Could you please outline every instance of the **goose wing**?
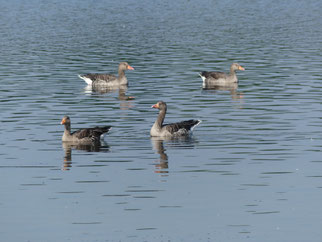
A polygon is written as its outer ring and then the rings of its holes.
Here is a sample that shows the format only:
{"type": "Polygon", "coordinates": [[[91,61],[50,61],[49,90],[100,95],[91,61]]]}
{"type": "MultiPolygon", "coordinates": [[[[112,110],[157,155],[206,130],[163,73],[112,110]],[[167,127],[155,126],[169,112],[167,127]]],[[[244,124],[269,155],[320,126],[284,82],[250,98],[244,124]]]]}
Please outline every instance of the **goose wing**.
{"type": "Polygon", "coordinates": [[[117,77],[115,75],[111,74],[99,74],[93,73],[95,74],[90,74],[82,75],[82,77],[87,78],[93,81],[93,82],[98,81],[107,81],[105,82],[111,81],[117,79],[117,77]]]}
{"type": "Polygon", "coordinates": [[[101,135],[108,132],[110,130],[111,126],[103,126],[105,127],[101,127],[87,128],[78,130],[72,133],[71,135],[74,136],[79,139],[88,138],[93,138],[95,139],[100,138],[101,135]]]}
{"type": "Polygon", "coordinates": [[[191,130],[201,122],[200,120],[196,120],[190,119],[192,120],[188,120],[180,122],[168,124],[164,125],[164,128],[169,132],[173,134],[174,133],[178,132],[180,130],[190,131],[191,130]]]}
{"type": "Polygon", "coordinates": [[[208,78],[217,79],[226,78],[227,74],[223,72],[211,72],[203,71],[202,73],[201,71],[201,76],[203,76],[207,79],[208,78]]]}

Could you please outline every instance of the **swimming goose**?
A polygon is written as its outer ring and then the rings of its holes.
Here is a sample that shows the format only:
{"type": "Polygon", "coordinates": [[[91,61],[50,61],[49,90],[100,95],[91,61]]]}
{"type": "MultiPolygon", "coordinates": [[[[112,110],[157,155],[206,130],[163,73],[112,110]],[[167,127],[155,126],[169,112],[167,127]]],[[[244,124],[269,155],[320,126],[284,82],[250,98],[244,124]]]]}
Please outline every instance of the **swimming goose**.
{"type": "Polygon", "coordinates": [[[118,71],[118,76],[116,76],[112,74],[91,74],[79,75],[79,77],[85,81],[88,85],[92,85],[94,87],[102,87],[102,86],[106,87],[110,87],[123,85],[127,85],[128,81],[125,75],[125,71],[128,70],[134,70],[134,68],[130,66],[127,62],[122,62],[119,64],[118,71]]]}
{"type": "Polygon", "coordinates": [[[163,124],[165,117],[167,109],[167,106],[165,102],[161,101],[159,101],[159,102],[152,106],[152,108],[160,109],[159,114],[157,119],[153,125],[150,131],[150,135],[152,136],[165,137],[169,137],[184,136],[189,134],[194,128],[196,126],[202,121],[200,120],[189,120],[175,123],[167,124],[163,124]]]}
{"type": "Polygon", "coordinates": [[[100,144],[100,138],[103,138],[104,134],[108,132],[111,128],[111,126],[88,128],[80,129],[72,133],[71,132],[71,122],[69,117],[68,116],[64,116],[60,124],[65,126],[65,128],[64,133],[62,137],[62,141],[67,142],[73,142],[83,144],[100,144]]]}
{"type": "Polygon", "coordinates": [[[222,72],[210,72],[204,71],[200,73],[199,74],[203,81],[203,85],[204,87],[211,86],[217,86],[230,85],[238,82],[238,79],[236,74],[236,70],[245,70],[243,67],[236,63],[233,63],[230,68],[230,72],[229,74],[222,72]]]}

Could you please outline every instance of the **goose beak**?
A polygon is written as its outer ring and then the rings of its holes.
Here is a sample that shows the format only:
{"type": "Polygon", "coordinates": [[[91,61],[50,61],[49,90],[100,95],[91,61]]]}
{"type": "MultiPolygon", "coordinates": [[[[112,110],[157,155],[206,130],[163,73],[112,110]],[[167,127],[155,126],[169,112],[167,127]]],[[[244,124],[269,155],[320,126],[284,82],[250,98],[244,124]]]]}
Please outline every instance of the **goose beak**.
{"type": "Polygon", "coordinates": [[[244,68],[241,66],[240,65],[238,69],[244,71],[246,69],[244,68]]]}
{"type": "Polygon", "coordinates": [[[134,70],[134,68],[129,65],[128,65],[127,69],[130,70],[134,70]]]}
{"type": "Polygon", "coordinates": [[[158,104],[155,104],[150,107],[152,108],[157,108],[155,109],[159,108],[159,105],[158,104]]]}
{"type": "Polygon", "coordinates": [[[62,119],[61,124],[60,122],[61,125],[65,124],[66,120],[67,119],[62,119]]]}

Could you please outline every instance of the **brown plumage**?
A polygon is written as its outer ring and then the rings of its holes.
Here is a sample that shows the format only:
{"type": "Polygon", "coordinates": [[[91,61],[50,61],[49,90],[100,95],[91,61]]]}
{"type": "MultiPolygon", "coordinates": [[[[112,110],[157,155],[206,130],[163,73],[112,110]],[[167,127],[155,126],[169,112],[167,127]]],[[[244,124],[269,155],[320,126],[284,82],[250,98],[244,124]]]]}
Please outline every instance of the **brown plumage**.
{"type": "Polygon", "coordinates": [[[161,101],[151,107],[153,108],[160,109],[158,117],[151,129],[150,131],[150,135],[153,136],[166,137],[177,136],[181,136],[188,135],[193,129],[196,126],[202,121],[198,120],[192,120],[194,119],[168,124],[163,124],[165,117],[167,109],[167,106],[165,102],[161,101]]]}
{"type": "Polygon", "coordinates": [[[62,137],[62,141],[74,142],[78,143],[87,144],[100,143],[100,138],[111,129],[111,126],[97,127],[99,126],[92,128],[86,128],[80,129],[72,133],[71,132],[71,122],[69,117],[68,116],[64,116],[61,122],[61,124],[65,126],[65,130],[63,135],[62,137]]]}

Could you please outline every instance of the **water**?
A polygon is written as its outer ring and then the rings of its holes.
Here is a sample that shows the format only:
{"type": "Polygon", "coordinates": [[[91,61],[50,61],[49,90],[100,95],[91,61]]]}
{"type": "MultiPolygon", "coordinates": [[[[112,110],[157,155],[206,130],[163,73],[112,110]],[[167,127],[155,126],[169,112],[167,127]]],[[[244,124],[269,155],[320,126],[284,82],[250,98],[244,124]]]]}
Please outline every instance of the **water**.
{"type": "Polygon", "coordinates": [[[0,144],[0,236],[3,241],[290,241],[321,241],[321,200],[322,176],[321,147],[322,57],[321,2],[311,1],[216,1],[205,0],[191,1],[69,1],[1,1],[0,51],[1,109],[0,144]],[[168,104],[167,122],[194,118],[203,120],[190,139],[177,140],[159,140],[149,138],[149,131],[158,113],[150,107],[161,99],[168,104]],[[73,129],[98,125],[113,125],[102,146],[91,149],[63,146],[60,139],[64,128],[58,123],[64,115],[70,115],[73,129]],[[116,72],[119,61],[126,61],[136,69],[127,73],[130,84],[127,90],[98,92],[86,89],[85,83],[76,75],[91,72],[116,72]],[[247,69],[238,73],[240,83],[236,89],[203,90],[201,80],[197,73],[204,70],[228,71],[231,62],[237,62],[247,69]],[[127,96],[134,96],[135,100],[128,100],[127,96]]]}

